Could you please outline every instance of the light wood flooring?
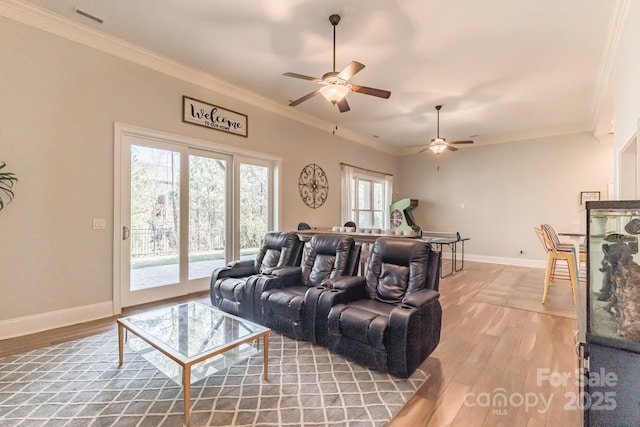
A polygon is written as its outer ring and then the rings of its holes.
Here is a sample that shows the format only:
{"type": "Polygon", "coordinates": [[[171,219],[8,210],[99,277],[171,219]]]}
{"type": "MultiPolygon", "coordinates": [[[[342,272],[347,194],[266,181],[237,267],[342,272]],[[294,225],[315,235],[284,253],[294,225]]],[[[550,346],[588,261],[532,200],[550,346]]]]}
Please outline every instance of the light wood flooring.
{"type": "MultiPolygon", "coordinates": [[[[465,269],[441,281],[441,303],[443,307],[443,324],[440,345],[421,367],[431,375],[426,382],[389,424],[390,427],[419,426],[501,426],[518,427],[558,426],[569,427],[582,425],[580,412],[571,407],[571,396],[579,391],[575,383],[576,358],[573,337],[577,322],[572,319],[469,300],[473,295],[500,276],[509,266],[469,262],[465,262],[465,269]],[[539,378],[544,373],[552,374],[555,380],[559,374],[571,375],[571,379],[555,387],[546,378],[539,378]],[[527,407],[526,398],[532,406],[527,407]]],[[[87,336],[115,328],[115,317],[100,320],[17,338],[0,341],[0,357],[87,336]]],[[[202,294],[126,309],[123,315],[127,315],[154,307],[173,304],[189,299],[206,299],[209,295],[202,294]]],[[[554,298],[552,290],[547,298],[554,298]]]]}
{"type": "MultiPolygon", "coordinates": [[[[575,403],[571,399],[578,391],[575,374],[578,367],[573,337],[577,325],[574,319],[507,307],[488,303],[471,301],[471,297],[501,275],[509,266],[469,262],[465,269],[441,281],[440,287],[443,310],[443,324],[440,344],[421,367],[432,375],[390,423],[389,427],[417,426],[500,426],[519,427],[557,426],[570,427],[582,425],[581,413],[575,409],[575,403]],[[552,386],[546,374],[557,380],[561,373],[572,377],[563,384],[552,386]],[[532,405],[538,399],[537,406],[528,408],[521,400],[527,398],[532,405]],[[500,396],[506,396],[508,403],[502,406],[500,396]],[[546,411],[542,399],[549,403],[546,411]]],[[[532,301],[538,301],[542,294],[542,273],[538,295],[532,301]]],[[[549,303],[554,296],[553,287],[548,296],[549,303]]]]}

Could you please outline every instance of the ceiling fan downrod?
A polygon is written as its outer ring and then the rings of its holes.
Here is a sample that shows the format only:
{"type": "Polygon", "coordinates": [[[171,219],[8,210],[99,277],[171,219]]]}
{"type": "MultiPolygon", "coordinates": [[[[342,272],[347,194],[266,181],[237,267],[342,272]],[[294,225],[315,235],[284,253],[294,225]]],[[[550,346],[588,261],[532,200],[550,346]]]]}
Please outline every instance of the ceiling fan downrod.
{"type": "Polygon", "coordinates": [[[333,27],[333,71],[335,74],[336,70],[336,27],[340,21],[341,17],[337,14],[332,14],[329,18],[329,20],[333,27]]]}

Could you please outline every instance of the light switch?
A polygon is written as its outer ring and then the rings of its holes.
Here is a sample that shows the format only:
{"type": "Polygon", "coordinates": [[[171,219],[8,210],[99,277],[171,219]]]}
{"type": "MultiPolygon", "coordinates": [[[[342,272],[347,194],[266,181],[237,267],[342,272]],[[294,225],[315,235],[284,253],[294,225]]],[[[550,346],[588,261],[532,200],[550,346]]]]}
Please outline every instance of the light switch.
{"type": "Polygon", "coordinates": [[[102,230],[106,228],[106,220],[103,218],[94,218],[93,221],[93,229],[96,230],[102,230]]]}

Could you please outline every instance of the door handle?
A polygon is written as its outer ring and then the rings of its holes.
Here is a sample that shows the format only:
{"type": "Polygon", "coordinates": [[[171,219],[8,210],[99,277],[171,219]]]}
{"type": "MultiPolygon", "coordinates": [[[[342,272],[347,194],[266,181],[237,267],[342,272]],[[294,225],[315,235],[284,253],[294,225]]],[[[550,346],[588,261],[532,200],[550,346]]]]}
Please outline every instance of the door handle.
{"type": "Polygon", "coordinates": [[[129,239],[130,233],[130,231],[128,227],[127,226],[123,226],[122,235],[122,240],[126,240],[129,239]]]}

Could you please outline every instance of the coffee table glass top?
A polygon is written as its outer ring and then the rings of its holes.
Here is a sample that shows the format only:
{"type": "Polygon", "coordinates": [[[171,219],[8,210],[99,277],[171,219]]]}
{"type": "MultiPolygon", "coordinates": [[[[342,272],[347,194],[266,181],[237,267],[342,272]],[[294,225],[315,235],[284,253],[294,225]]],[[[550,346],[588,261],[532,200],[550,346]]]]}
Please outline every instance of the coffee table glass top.
{"type": "Polygon", "coordinates": [[[179,384],[181,369],[174,363],[188,364],[201,358],[205,361],[193,367],[191,383],[256,354],[258,350],[252,341],[237,346],[236,343],[248,340],[265,332],[267,328],[198,302],[189,302],[129,316],[118,320],[143,340],[130,335],[129,346],[179,384]],[[159,347],[167,354],[172,355],[173,362],[166,356],[152,347],[159,347]],[[154,344],[150,347],[144,340],[154,344]],[[211,357],[207,357],[217,352],[221,353],[211,357]],[[223,350],[228,346],[230,350],[223,350]]]}

